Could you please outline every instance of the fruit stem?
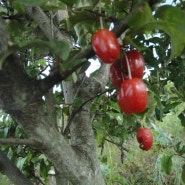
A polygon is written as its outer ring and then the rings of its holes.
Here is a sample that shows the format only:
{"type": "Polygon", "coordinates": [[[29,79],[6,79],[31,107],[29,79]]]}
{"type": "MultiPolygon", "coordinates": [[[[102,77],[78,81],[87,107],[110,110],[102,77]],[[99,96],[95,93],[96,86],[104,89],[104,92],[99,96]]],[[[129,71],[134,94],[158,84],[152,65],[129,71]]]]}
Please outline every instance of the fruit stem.
{"type": "MultiPolygon", "coordinates": [[[[103,29],[104,28],[103,25],[103,20],[101,15],[100,17],[100,28],[103,29]]],[[[101,14],[101,5],[99,8],[99,13],[101,14]]],[[[101,0],[100,0],[100,4],[101,2],[101,0]]]]}
{"type": "Polygon", "coordinates": [[[140,123],[141,124],[141,128],[144,128],[143,120],[141,120],[140,123]]]}
{"type": "Polygon", "coordinates": [[[125,53],[125,57],[128,71],[128,75],[129,79],[132,79],[132,76],[130,67],[127,55],[125,53]]]}
{"type": "Polygon", "coordinates": [[[146,115],[144,113],[144,115],[140,122],[141,126],[141,128],[144,128],[145,118],[146,120],[146,115]]]}

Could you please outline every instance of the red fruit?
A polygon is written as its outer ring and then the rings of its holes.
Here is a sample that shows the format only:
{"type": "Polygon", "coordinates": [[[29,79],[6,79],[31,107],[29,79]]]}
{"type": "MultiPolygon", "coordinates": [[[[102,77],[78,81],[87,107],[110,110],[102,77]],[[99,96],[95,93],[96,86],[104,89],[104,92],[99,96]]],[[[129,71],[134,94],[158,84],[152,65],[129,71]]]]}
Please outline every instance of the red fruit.
{"type": "Polygon", "coordinates": [[[140,148],[143,150],[147,150],[146,151],[150,149],[153,143],[153,136],[151,131],[147,128],[141,128],[137,130],[136,136],[137,140],[140,144],[140,148]]]}
{"type": "Polygon", "coordinates": [[[115,34],[107,29],[100,29],[93,35],[92,40],[92,46],[94,50],[97,55],[102,61],[102,62],[107,63],[113,63],[117,61],[120,55],[120,46],[116,37],[115,34]]]}
{"type": "Polygon", "coordinates": [[[127,51],[123,57],[122,61],[123,67],[125,71],[125,73],[129,74],[128,73],[128,69],[126,60],[126,56],[127,56],[130,67],[132,77],[135,78],[142,78],[145,65],[144,59],[142,55],[136,50],[129,50],[131,51],[127,51]]]}
{"type": "Polygon", "coordinates": [[[120,67],[117,62],[115,63],[113,63],[110,68],[110,80],[111,80],[113,85],[117,88],[119,89],[120,88],[122,83],[124,79],[124,76],[120,69],[120,67]]]}
{"type": "Polygon", "coordinates": [[[125,80],[122,84],[117,96],[118,105],[119,105],[122,111],[126,114],[139,113],[143,112],[146,108],[147,106],[148,98],[147,89],[144,83],[141,79],[137,78],[133,78],[131,79],[125,80]]]}

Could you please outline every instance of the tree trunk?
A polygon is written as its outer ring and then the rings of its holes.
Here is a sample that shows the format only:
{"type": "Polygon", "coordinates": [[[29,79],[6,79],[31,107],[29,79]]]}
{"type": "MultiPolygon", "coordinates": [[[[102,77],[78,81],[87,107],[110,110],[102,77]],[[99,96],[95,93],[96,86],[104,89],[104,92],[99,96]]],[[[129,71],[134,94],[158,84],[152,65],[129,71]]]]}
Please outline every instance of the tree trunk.
{"type": "MultiPolygon", "coordinates": [[[[96,153],[96,148],[94,136],[91,124],[90,111],[89,103],[81,108],[73,106],[72,110],[78,110],[78,111],[71,123],[70,127],[71,141],[72,145],[70,145],[68,140],[60,133],[57,127],[56,117],[56,113],[54,109],[55,104],[52,100],[52,94],[41,91],[41,81],[29,78],[29,77],[25,72],[22,63],[17,55],[11,54],[3,64],[2,68],[0,71],[0,106],[20,124],[28,135],[28,136],[40,141],[42,141],[42,145],[38,148],[44,153],[53,164],[57,172],[58,180],[63,176],[66,179],[72,184],[77,185],[104,185],[105,183],[100,168],[96,153]],[[46,99],[44,102],[41,96],[46,95],[46,99]]],[[[91,81],[87,78],[84,79],[79,77],[78,83],[72,85],[69,89],[65,89],[66,92],[74,92],[72,93],[67,93],[66,99],[73,100],[74,96],[82,99],[82,102],[87,101],[91,92],[94,96],[100,89],[100,85],[95,81],[91,81]]],[[[0,33],[2,33],[2,38],[8,38],[4,28],[1,24],[0,27],[0,33]]],[[[0,41],[1,45],[7,45],[8,39],[0,41]]],[[[63,183],[58,182],[59,184],[63,183]]]]}

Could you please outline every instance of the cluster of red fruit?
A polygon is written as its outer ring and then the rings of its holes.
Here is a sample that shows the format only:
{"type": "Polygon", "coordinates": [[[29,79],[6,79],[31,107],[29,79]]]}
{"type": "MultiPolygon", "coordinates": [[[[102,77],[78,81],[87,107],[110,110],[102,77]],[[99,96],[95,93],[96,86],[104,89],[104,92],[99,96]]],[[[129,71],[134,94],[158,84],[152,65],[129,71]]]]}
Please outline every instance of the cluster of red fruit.
{"type": "Polygon", "coordinates": [[[94,35],[92,39],[92,45],[95,52],[100,59],[105,63],[111,64],[110,71],[110,78],[114,86],[119,89],[117,98],[118,104],[123,112],[126,114],[141,113],[146,109],[148,100],[147,89],[144,83],[141,79],[143,75],[144,67],[145,64],[143,56],[136,50],[127,51],[123,57],[121,62],[117,60],[120,56],[120,46],[116,37],[114,33],[106,29],[99,29],[94,35]]]}
{"type": "MultiPolygon", "coordinates": [[[[107,64],[111,64],[110,71],[110,78],[114,86],[118,89],[117,100],[119,106],[124,113],[129,115],[135,113],[141,113],[146,109],[148,101],[148,97],[146,85],[144,83],[141,78],[142,78],[145,65],[144,59],[142,55],[136,50],[131,50],[126,52],[121,60],[122,61],[118,60],[120,56],[120,46],[116,37],[115,34],[107,29],[100,29],[93,35],[92,40],[92,46],[96,54],[103,62],[107,64]]],[[[136,136],[141,148],[144,150],[148,150],[152,145],[153,139],[152,135],[149,129],[145,128],[140,128],[137,132],[136,136]]]]}

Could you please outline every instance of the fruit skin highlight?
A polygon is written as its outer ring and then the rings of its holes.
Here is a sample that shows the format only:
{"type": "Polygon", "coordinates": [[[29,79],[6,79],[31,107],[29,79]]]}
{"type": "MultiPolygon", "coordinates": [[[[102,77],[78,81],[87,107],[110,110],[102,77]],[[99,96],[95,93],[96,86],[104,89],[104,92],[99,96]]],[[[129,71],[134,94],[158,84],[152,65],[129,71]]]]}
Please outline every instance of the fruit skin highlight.
{"type": "Polygon", "coordinates": [[[117,99],[118,104],[123,112],[126,114],[139,113],[143,112],[147,107],[148,101],[148,95],[146,86],[142,80],[138,78],[131,78],[133,79],[128,79],[123,82],[118,92],[117,99]]]}
{"type": "Polygon", "coordinates": [[[151,129],[145,128],[141,128],[137,130],[136,137],[139,144],[140,142],[140,147],[141,149],[146,151],[150,149],[153,143],[153,135],[151,131],[149,130],[151,129]]]}
{"type": "Polygon", "coordinates": [[[117,61],[120,55],[120,46],[117,39],[115,34],[107,29],[101,29],[97,31],[96,31],[92,38],[92,46],[96,54],[102,61],[103,62],[109,64],[113,63],[117,61]]]}

